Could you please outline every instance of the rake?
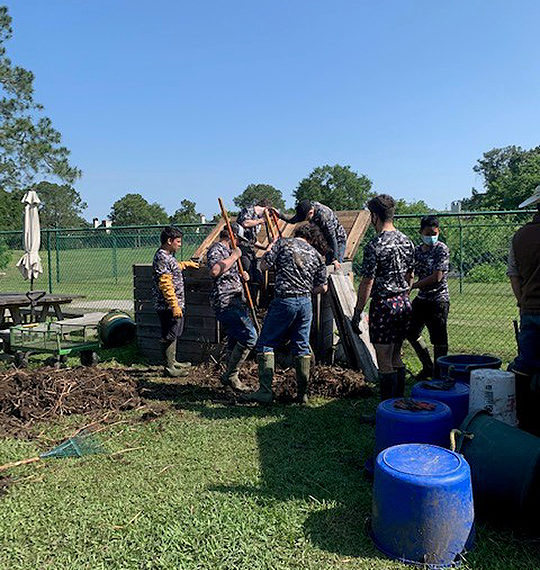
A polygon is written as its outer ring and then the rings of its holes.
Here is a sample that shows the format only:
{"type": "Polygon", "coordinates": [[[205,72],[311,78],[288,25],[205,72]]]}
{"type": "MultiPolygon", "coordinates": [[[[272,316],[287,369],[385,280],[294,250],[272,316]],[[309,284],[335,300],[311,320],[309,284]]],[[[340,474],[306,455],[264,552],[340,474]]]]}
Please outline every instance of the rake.
{"type": "Polygon", "coordinates": [[[104,450],[100,443],[88,432],[84,430],[76,435],[66,440],[54,448],[37,456],[30,458],[6,464],[0,466],[0,472],[10,469],[10,468],[37,462],[43,459],[54,458],[79,457],[92,454],[104,453],[104,450]]]}

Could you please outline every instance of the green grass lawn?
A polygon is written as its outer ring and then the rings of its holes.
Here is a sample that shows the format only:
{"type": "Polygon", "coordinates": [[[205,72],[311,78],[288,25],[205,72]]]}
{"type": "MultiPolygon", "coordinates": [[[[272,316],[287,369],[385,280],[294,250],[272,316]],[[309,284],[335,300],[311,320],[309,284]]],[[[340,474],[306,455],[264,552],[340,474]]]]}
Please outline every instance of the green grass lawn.
{"type": "MultiPolygon", "coordinates": [[[[13,483],[0,498],[1,569],[110,569],[247,569],[251,570],[298,569],[338,569],[383,570],[406,567],[389,561],[378,553],[364,529],[371,505],[371,484],[362,477],[361,468],[373,445],[373,428],[360,424],[358,414],[372,410],[377,400],[317,400],[305,408],[279,405],[267,409],[214,404],[205,390],[179,386],[176,398],[167,403],[167,412],[148,424],[140,421],[141,411],[125,413],[122,422],[101,433],[111,452],[129,448],[141,448],[121,455],[105,455],[79,459],[50,460],[41,467],[26,467],[13,472],[13,483]]],[[[469,556],[468,568],[487,570],[531,570],[539,568],[538,543],[480,525],[476,550],[469,556]]],[[[71,418],[52,426],[42,426],[38,440],[28,442],[11,439],[0,440],[0,463],[29,456],[50,446],[51,442],[73,432],[83,419],[71,418]]]]}

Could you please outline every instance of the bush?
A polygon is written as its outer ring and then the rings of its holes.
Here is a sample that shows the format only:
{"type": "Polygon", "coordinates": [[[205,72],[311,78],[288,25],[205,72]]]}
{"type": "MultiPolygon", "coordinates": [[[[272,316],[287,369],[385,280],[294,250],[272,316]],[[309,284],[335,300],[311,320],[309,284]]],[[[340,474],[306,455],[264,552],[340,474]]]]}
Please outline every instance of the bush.
{"type": "Polygon", "coordinates": [[[508,278],[506,274],[507,267],[503,262],[496,262],[494,263],[482,263],[471,268],[466,275],[466,282],[477,283],[499,283],[507,281],[508,278]]]}
{"type": "Polygon", "coordinates": [[[12,252],[9,248],[4,239],[0,239],[0,270],[4,269],[8,266],[12,259],[12,252]]]}

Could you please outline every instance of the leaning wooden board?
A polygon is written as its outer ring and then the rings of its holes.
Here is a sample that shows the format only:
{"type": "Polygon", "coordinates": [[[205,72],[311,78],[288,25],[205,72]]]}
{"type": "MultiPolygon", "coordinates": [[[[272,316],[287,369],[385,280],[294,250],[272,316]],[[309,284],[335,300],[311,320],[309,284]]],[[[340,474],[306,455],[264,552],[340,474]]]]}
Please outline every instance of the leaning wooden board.
{"type": "Polygon", "coordinates": [[[356,293],[351,279],[342,273],[331,273],[329,277],[329,289],[335,318],[345,351],[352,366],[362,370],[366,379],[371,382],[376,383],[378,378],[376,359],[374,348],[370,342],[367,327],[367,323],[363,320],[360,327],[360,335],[354,330],[351,323],[356,301],[356,293]]]}

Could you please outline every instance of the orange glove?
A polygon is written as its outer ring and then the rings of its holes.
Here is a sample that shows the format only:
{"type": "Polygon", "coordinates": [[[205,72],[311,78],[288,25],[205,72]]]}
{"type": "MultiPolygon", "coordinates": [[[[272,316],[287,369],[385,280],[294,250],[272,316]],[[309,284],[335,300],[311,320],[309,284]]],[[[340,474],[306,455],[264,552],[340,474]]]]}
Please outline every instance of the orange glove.
{"type": "Polygon", "coordinates": [[[174,289],[173,282],[171,274],[162,274],[159,278],[158,285],[159,283],[159,288],[172,311],[175,318],[182,317],[183,314],[182,309],[179,305],[174,289]]]}
{"type": "Polygon", "coordinates": [[[181,270],[183,270],[189,267],[197,269],[201,268],[200,267],[199,263],[194,261],[188,260],[186,261],[179,261],[178,264],[181,270]]]}

